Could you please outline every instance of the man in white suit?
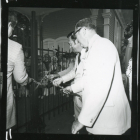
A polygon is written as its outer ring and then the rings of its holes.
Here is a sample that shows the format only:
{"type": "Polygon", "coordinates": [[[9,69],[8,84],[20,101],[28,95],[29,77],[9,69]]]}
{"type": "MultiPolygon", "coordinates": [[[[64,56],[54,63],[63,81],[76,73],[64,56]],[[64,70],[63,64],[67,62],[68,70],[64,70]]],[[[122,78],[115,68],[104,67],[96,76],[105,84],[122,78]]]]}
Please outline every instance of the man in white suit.
{"type": "MultiPolygon", "coordinates": [[[[61,84],[61,83],[65,83],[73,79],[74,79],[74,81],[71,86],[66,88],[64,92],[71,87],[72,87],[75,92],[77,92],[77,89],[78,90],[76,85],[75,84],[75,83],[79,83],[78,82],[82,76],[83,74],[83,64],[84,63],[80,62],[81,53],[84,52],[85,48],[84,50],[83,48],[79,42],[77,42],[76,38],[71,38],[74,36],[71,36],[73,34],[69,34],[71,35],[67,37],[69,38],[69,43],[70,47],[74,50],[72,51],[78,54],[77,55],[75,61],[75,65],[72,70],[68,72],[68,73],[64,75],[59,78],[55,79],[53,82],[54,85],[57,86],[61,84]]],[[[75,119],[77,119],[81,110],[82,105],[81,98],[77,96],[75,96],[74,99],[74,107],[75,119]]],[[[81,95],[83,94],[80,92],[78,92],[78,95],[82,96],[81,95]]]]}
{"type": "Polygon", "coordinates": [[[16,12],[12,11],[9,11],[8,17],[8,54],[7,71],[7,98],[6,115],[6,130],[7,128],[6,135],[6,140],[7,140],[8,136],[8,133],[9,131],[10,139],[12,138],[11,133],[11,128],[16,125],[16,108],[15,97],[12,85],[12,74],[14,77],[15,81],[21,85],[22,86],[26,85],[32,82],[32,78],[29,78],[27,72],[26,74],[26,69],[24,63],[24,55],[22,47],[22,45],[10,39],[9,38],[12,34],[15,26],[16,26],[17,22],[17,16],[16,12]]]}
{"type": "MultiPolygon", "coordinates": [[[[79,82],[79,87],[81,87],[82,93],[82,108],[77,120],[73,123],[72,128],[72,133],[75,134],[84,126],[86,126],[87,131],[93,134],[104,135],[120,135],[126,132],[131,126],[131,112],[124,88],[122,78],[119,58],[118,53],[113,43],[107,39],[101,37],[96,33],[95,28],[90,18],[86,18],[81,20],[77,23],[75,27],[75,31],[74,35],[76,36],[78,41],[87,49],[85,56],[82,61],[84,62],[84,71],[82,79],[81,77],[81,82],[79,82]]],[[[76,92],[71,89],[68,90],[70,91],[76,92]]]]}

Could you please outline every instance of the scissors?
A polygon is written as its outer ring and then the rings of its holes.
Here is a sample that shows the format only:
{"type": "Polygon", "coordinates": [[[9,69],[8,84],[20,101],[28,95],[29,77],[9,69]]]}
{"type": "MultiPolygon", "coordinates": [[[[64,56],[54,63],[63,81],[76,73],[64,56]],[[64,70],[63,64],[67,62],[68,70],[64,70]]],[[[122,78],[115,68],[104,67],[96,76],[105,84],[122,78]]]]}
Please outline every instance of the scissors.
{"type": "Polygon", "coordinates": [[[62,90],[64,87],[63,87],[59,85],[58,87],[62,90]]]}
{"type": "MultiPolygon", "coordinates": [[[[45,75],[41,80],[40,82],[37,82],[34,78],[33,81],[36,85],[37,83],[37,85],[35,89],[35,90],[41,85],[42,85],[43,80],[47,79],[48,77],[48,75],[45,75]]],[[[49,73],[48,72],[48,74],[49,74],[49,73]]],[[[51,82],[52,82],[52,81],[51,80],[51,82]]]]}
{"type": "Polygon", "coordinates": [[[41,82],[37,82],[36,80],[32,78],[33,82],[38,85],[36,86],[35,91],[41,84],[41,82]]]}
{"type": "MultiPolygon", "coordinates": [[[[67,91],[68,94],[73,96],[77,96],[81,98],[81,96],[79,94],[67,91]]],[[[62,86],[57,86],[61,88],[62,91],[64,89],[60,87],[62,86]]],[[[67,94],[65,92],[62,93],[67,94]]]]}

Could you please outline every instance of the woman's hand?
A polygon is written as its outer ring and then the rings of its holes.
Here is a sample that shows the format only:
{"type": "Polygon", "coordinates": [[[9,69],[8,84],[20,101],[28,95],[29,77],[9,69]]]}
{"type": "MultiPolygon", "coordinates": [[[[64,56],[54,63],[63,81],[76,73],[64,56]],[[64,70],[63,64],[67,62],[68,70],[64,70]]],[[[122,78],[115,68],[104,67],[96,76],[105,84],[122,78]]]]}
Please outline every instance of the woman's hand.
{"type": "Polygon", "coordinates": [[[30,78],[29,76],[28,80],[28,84],[32,83],[33,82],[33,78],[30,78]]]}
{"type": "Polygon", "coordinates": [[[59,77],[59,74],[51,74],[47,76],[49,80],[51,80],[55,78],[59,77]]]}
{"type": "Polygon", "coordinates": [[[62,78],[58,78],[54,80],[53,81],[53,85],[55,86],[59,86],[63,81],[63,79],[62,78]]]}

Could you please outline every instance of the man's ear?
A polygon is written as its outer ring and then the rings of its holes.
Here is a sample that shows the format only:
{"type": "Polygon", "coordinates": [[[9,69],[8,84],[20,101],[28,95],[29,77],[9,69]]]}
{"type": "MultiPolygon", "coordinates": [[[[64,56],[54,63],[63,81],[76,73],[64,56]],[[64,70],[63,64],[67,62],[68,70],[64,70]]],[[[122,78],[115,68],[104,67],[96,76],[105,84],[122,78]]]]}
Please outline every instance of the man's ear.
{"type": "Polygon", "coordinates": [[[74,42],[74,44],[77,44],[78,42],[77,38],[74,42]]]}
{"type": "Polygon", "coordinates": [[[82,33],[84,37],[86,34],[86,28],[82,28],[82,33]]]}

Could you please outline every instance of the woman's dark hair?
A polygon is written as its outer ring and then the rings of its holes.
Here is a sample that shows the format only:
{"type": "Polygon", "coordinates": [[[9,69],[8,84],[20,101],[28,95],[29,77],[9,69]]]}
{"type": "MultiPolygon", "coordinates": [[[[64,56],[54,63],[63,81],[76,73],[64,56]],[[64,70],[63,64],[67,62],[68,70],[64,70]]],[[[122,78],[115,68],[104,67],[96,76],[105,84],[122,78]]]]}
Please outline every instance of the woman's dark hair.
{"type": "Polygon", "coordinates": [[[14,11],[9,11],[8,18],[8,23],[11,22],[11,26],[14,27],[16,26],[17,22],[17,13],[14,11]]]}

